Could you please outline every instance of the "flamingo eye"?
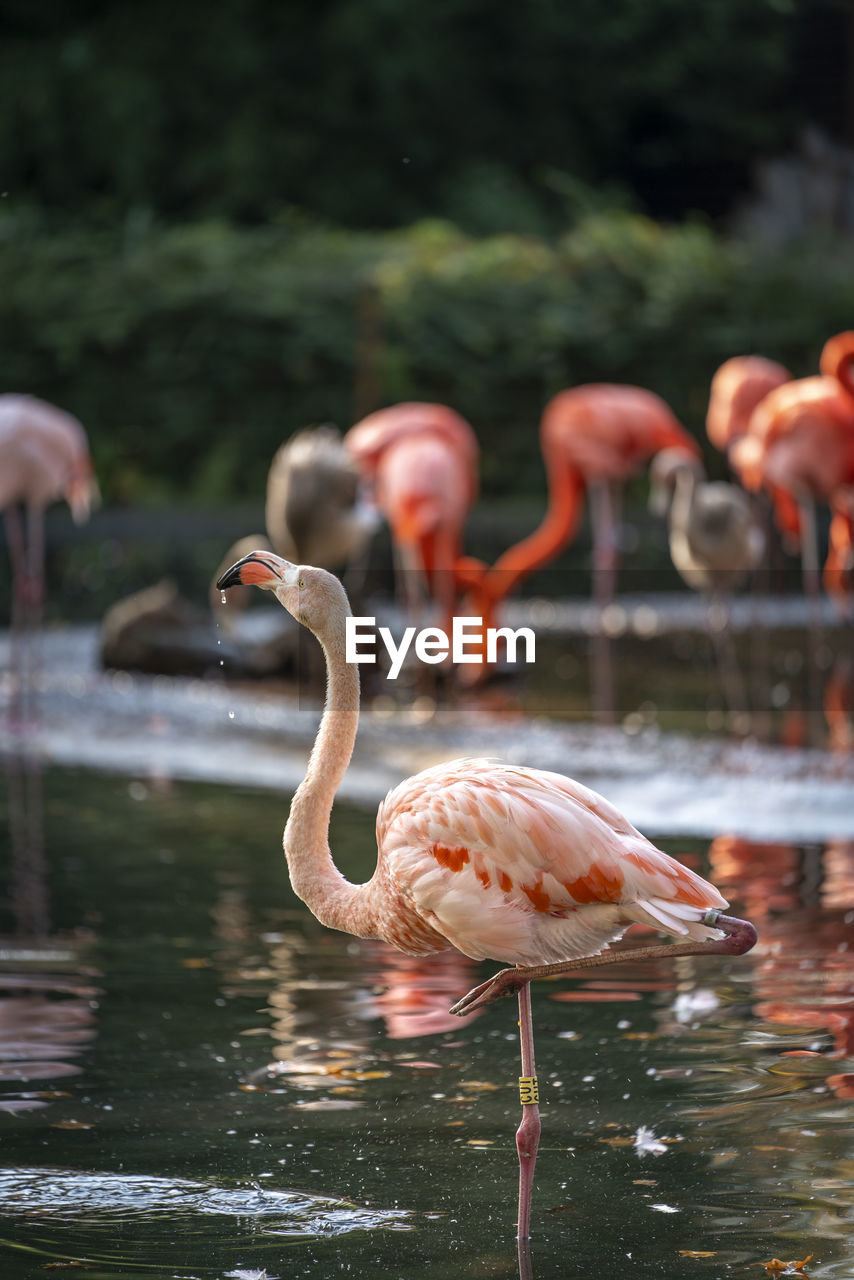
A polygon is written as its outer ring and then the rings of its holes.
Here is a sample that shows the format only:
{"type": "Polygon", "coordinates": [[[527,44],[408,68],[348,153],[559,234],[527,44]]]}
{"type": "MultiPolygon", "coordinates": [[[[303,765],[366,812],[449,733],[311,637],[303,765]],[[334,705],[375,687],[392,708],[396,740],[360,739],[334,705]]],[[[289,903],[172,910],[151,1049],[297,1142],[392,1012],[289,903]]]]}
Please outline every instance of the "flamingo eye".
{"type": "Polygon", "coordinates": [[[305,582],[303,578],[298,579],[298,587],[301,588],[305,588],[305,582]]]}

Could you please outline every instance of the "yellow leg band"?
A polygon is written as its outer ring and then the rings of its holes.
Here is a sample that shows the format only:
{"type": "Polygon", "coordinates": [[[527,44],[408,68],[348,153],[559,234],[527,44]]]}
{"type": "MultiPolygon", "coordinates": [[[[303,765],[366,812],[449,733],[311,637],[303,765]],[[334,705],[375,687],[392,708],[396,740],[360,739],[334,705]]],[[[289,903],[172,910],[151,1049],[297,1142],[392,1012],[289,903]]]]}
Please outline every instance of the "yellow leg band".
{"type": "Polygon", "coordinates": [[[538,1104],[539,1100],[538,1087],[538,1081],[536,1076],[529,1077],[520,1077],[519,1081],[520,1101],[523,1106],[538,1104]]]}

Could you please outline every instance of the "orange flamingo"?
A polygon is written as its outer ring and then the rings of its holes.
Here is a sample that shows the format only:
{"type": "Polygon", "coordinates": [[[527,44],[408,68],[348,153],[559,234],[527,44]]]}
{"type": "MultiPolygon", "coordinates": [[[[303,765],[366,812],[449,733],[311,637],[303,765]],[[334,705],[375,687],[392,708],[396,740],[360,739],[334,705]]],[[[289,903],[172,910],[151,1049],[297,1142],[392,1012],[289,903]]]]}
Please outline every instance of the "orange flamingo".
{"type": "Polygon", "coordinates": [[[632,957],[704,953],[740,954],[756,942],[753,925],[719,914],[727,904],[713,886],[651,844],[604,798],[562,775],[481,760],[458,760],[432,767],[401,783],[386,797],[377,814],[378,862],[373,878],[362,886],[349,883],[333,864],[327,836],[334,796],[352,755],[359,718],[359,666],[346,661],[346,620],[351,610],[341,582],[322,569],[294,565],[262,550],[239,561],[219,579],[220,590],[240,584],[270,589],[285,609],[316,635],[326,656],[328,686],[325,707],[304,780],[295,792],[284,834],[284,849],[293,889],[324,925],[365,938],[380,938],[408,954],[424,955],[454,948],[475,959],[494,958],[514,964],[472,990],[451,1011],[468,1014],[505,994],[518,993],[522,1057],[523,1117],[517,1136],[520,1167],[518,1236],[527,1240],[540,1121],[537,1103],[530,996],[531,979],[619,960],[620,953],[597,954],[635,921],[690,939],[681,943],[632,949],[632,957]]]}
{"type": "MultiPolygon", "coordinates": [[[[777,362],[760,355],[734,356],[719,367],[712,379],[706,421],[707,436],[715,447],[728,454],[730,463],[738,474],[738,454],[731,447],[748,432],[751,416],[762,400],[778,387],[792,380],[790,371],[777,362]]],[[[776,524],[785,536],[797,543],[800,537],[800,522],[797,505],[787,491],[773,487],[770,492],[776,524]]]]}
{"type": "Polygon", "coordinates": [[[345,445],[366,479],[375,489],[376,503],[389,521],[395,550],[397,573],[403,596],[411,611],[416,612],[425,586],[442,607],[444,625],[449,627],[459,585],[454,572],[460,559],[464,524],[478,488],[479,447],[472,428],[457,412],[441,404],[406,402],[382,409],[361,420],[345,435],[345,445]]]}
{"type": "MultiPolygon", "coordinates": [[[[40,627],[44,596],[44,512],[47,506],[62,497],[68,502],[75,522],[85,521],[98,495],[86,434],[77,418],[48,403],[28,395],[8,394],[0,396],[0,508],[4,513],[13,577],[12,629],[13,639],[13,667],[22,675],[16,651],[23,632],[35,637],[40,627]]],[[[27,682],[30,672],[23,674],[27,682]]]]}
{"type": "Polygon", "coordinates": [[[590,490],[594,528],[594,580],[599,583],[598,594],[603,601],[611,597],[616,566],[616,528],[619,487],[654,454],[668,447],[699,458],[699,448],[662,399],[650,391],[637,387],[613,384],[590,384],[562,391],[547,404],[541,420],[540,439],[548,478],[549,500],[546,515],[536,531],[503,553],[489,572],[488,582],[496,599],[504,598],[525,578],[555,557],[574,537],[582,514],[584,489],[590,490]]]}
{"type": "MultiPolygon", "coordinates": [[[[588,384],[559,392],[546,406],[540,423],[540,441],[548,479],[548,505],[544,519],[533,533],[504,552],[486,574],[482,591],[495,607],[530,574],[556,557],[574,538],[582,515],[585,487],[590,493],[593,533],[593,596],[600,613],[613,599],[617,565],[617,541],[621,487],[651,456],[668,447],[694,458],[699,456],[699,447],[660,397],[643,388],[614,384],[588,384]]],[[[613,684],[607,640],[602,633],[593,640],[593,699],[598,719],[613,720],[613,684]]]]}
{"type": "Polygon", "coordinates": [[[783,491],[799,507],[802,554],[809,589],[814,592],[819,578],[815,533],[814,503],[817,499],[829,502],[835,517],[826,585],[841,602],[846,599],[852,555],[852,525],[847,490],[854,482],[854,379],[850,365],[854,357],[854,332],[844,332],[827,341],[820,357],[821,374],[785,383],[764,397],[751,415],[747,433],[732,447],[731,455],[745,485],[755,491],[761,487],[783,491]]]}
{"type": "Polygon", "coordinates": [[[720,366],[712,378],[706,424],[708,438],[715,447],[724,452],[747,432],[752,413],[764,397],[781,385],[791,380],[792,374],[779,363],[761,356],[733,356],[720,366]]]}

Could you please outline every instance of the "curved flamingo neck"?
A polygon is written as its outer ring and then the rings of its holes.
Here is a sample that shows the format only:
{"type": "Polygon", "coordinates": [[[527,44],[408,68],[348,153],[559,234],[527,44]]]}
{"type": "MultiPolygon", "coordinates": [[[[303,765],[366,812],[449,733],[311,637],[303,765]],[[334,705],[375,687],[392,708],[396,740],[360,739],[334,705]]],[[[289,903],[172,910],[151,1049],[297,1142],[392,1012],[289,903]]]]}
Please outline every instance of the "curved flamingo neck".
{"type": "Polygon", "coordinates": [[[334,797],[348,766],[355,741],[359,716],[359,679],[357,666],[346,662],[343,627],[340,632],[318,638],[323,646],[327,669],[327,691],[323,713],[304,779],[294,795],[283,838],[283,845],[293,889],[319,921],[329,927],[364,937],[377,937],[367,885],[355,885],[346,880],[333,863],[328,841],[329,823],[334,797]]]}
{"type": "Polygon", "coordinates": [[[674,487],[670,510],[670,525],[678,527],[685,527],[692,517],[692,513],[697,497],[697,485],[699,477],[693,467],[687,465],[678,467],[674,480],[674,487]]]}
{"type": "Polygon", "coordinates": [[[822,374],[835,378],[849,395],[854,399],[854,332],[847,331],[831,337],[825,344],[821,354],[820,367],[822,374]]]}
{"type": "Polygon", "coordinates": [[[487,573],[488,590],[496,601],[510,594],[525,578],[559,554],[575,535],[583,510],[584,481],[580,473],[557,446],[543,447],[548,479],[548,504],[545,516],[539,527],[527,537],[504,552],[487,573]]]}

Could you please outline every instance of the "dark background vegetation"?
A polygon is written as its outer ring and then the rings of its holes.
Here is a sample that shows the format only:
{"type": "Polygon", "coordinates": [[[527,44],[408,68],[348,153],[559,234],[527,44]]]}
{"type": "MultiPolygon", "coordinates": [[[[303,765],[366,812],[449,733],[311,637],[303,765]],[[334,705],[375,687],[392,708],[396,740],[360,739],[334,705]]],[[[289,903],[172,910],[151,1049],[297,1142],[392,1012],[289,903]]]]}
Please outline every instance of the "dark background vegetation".
{"type": "Polygon", "coordinates": [[[210,504],[259,497],[268,461],[279,442],[299,426],[330,419],[345,428],[364,411],[400,398],[444,399],[469,416],[485,447],[483,489],[487,497],[542,494],[536,427],[543,401],[561,386],[600,378],[641,383],[665,395],[692,430],[701,433],[709,379],[719,361],[739,351],[760,350],[803,374],[814,368],[823,337],[852,323],[851,248],[846,239],[807,231],[797,242],[749,243],[728,234],[730,214],[750,194],[756,160],[788,151],[805,125],[819,125],[839,143],[854,137],[850,68],[854,14],[852,0],[616,0],[332,0],[129,2],[5,0],[0,13],[0,388],[38,393],[78,414],[88,428],[107,500],[130,502],[187,499],[210,504]]]}

